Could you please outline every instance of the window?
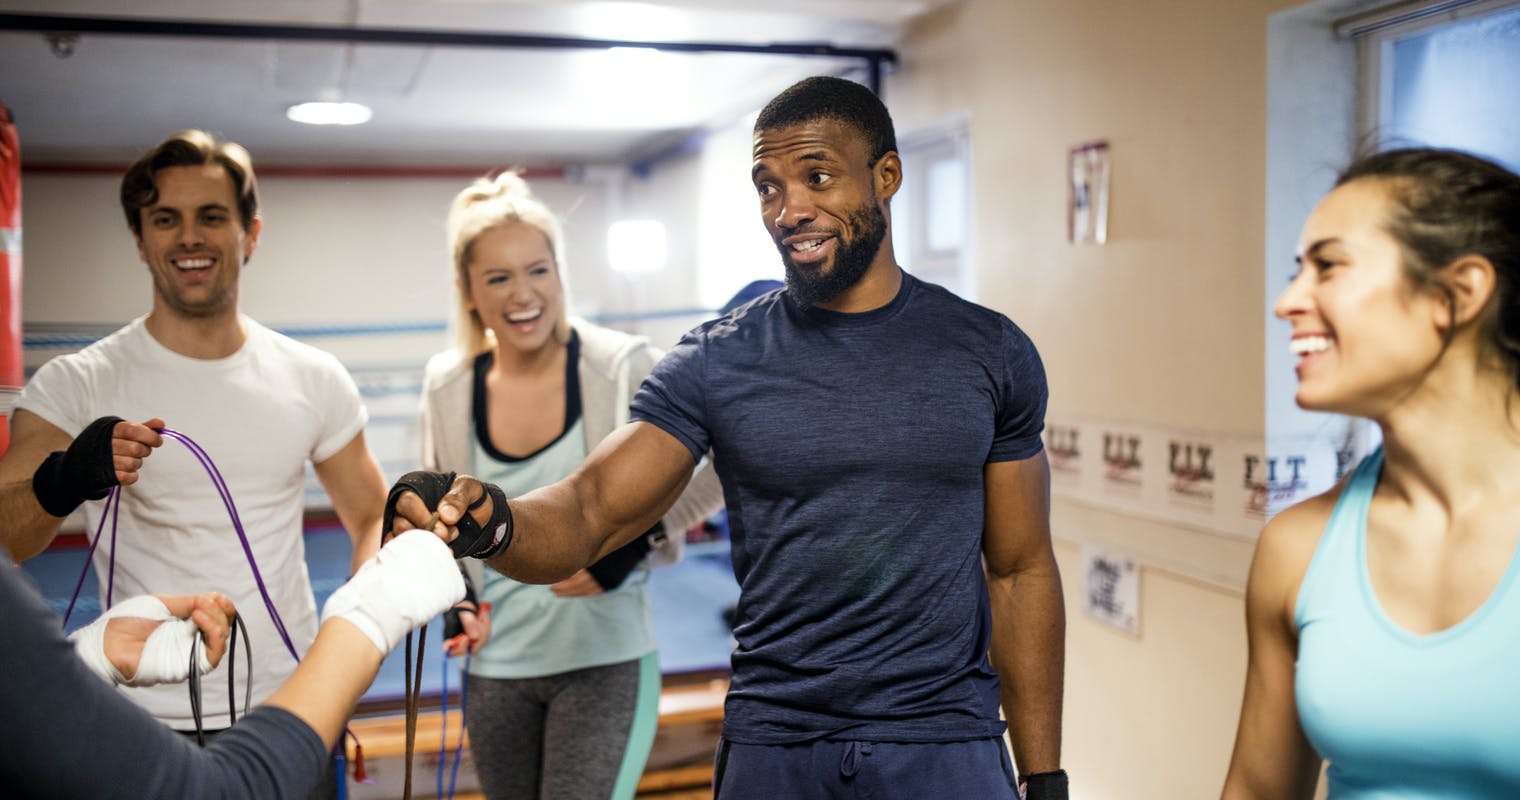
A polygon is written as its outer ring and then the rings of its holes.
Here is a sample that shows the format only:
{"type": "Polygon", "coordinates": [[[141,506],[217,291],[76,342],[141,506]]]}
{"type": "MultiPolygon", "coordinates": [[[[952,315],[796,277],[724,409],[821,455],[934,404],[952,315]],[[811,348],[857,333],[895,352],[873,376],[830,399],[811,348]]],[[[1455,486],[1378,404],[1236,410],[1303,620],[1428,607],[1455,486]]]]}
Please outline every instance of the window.
{"type": "Polygon", "coordinates": [[[1376,141],[1379,147],[1428,146],[1456,148],[1491,158],[1515,170],[1520,168],[1520,48],[1520,3],[1504,2],[1431,3],[1392,17],[1365,17],[1340,23],[1340,32],[1357,37],[1362,76],[1361,125],[1364,141],[1376,141]]]}
{"type": "Polygon", "coordinates": [[[900,137],[899,152],[903,162],[904,186],[892,201],[893,247],[900,264],[919,278],[941,285],[963,297],[973,299],[975,285],[971,268],[971,240],[969,137],[964,120],[900,137]]]}

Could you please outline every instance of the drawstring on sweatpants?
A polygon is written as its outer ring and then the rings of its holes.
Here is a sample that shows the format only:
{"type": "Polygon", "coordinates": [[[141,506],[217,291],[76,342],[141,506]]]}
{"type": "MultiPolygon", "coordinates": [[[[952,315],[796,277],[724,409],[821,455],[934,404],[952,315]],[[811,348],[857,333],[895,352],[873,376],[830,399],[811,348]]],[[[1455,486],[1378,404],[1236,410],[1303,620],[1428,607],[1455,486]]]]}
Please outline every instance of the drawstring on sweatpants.
{"type": "Polygon", "coordinates": [[[871,755],[871,742],[848,741],[846,749],[840,767],[840,774],[846,778],[853,778],[859,771],[862,765],[862,758],[871,755]]]}

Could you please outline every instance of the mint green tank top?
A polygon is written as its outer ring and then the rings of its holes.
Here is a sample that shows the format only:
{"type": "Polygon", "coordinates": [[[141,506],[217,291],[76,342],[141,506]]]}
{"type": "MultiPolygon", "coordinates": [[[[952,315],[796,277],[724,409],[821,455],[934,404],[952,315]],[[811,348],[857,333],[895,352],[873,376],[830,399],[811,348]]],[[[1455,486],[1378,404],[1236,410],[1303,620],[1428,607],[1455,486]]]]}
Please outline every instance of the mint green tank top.
{"type": "Polygon", "coordinates": [[[1411,634],[1386,615],[1374,593],[1366,565],[1366,525],[1368,506],[1380,474],[1383,458],[1381,449],[1360,462],[1340,496],[1305,575],[1296,603],[1295,616],[1299,637],[1294,693],[1302,727],[1318,753],[1329,762],[1329,796],[1335,800],[1390,800],[1414,798],[1520,799],[1520,591],[1515,590],[1516,559],[1512,554],[1507,571],[1488,599],[1471,616],[1449,629],[1426,635],[1411,634]]]}
{"type": "MultiPolygon", "coordinates": [[[[655,651],[656,645],[648,595],[648,570],[635,569],[618,588],[590,597],[558,597],[547,586],[519,583],[487,567],[479,599],[491,603],[492,633],[486,645],[472,658],[470,672],[478,676],[504,679],[542,677],[584,668],[635,660],[655,651]]],[[[509,498],[567,477],[581,462],[587,453],[583,420],[578,419],[554,443],[524,460],[506,462],[496,459],[474,440],[473,475],[500,486],[509,498]]]]}

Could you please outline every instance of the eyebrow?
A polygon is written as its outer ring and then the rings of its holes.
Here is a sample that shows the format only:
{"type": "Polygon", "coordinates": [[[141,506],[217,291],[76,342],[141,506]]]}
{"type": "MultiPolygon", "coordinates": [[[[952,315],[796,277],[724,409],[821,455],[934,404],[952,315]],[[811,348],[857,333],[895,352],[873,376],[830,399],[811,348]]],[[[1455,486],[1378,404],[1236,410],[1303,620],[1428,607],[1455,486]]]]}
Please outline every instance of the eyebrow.
{"type": "Polygon", "coordinates": [[[1318,240],[1309,245],[1302,254],[1295,255],[1293,263],[1301,265],[1306,257],[1312,257],[1317,254],[1326,247],[1335,244],[1339,244],[1341,241],[1339,237],[1330,237],[1318,240]]]}
{"type": "MultiPolygon", "coordinates": [[[[800,154],[792,159],[793,162],[818,161],[816,162],[833,162],[838,160],[826,150],[814,150],[800,154]]],[[[763,163],[756,163],[752,168],[751,175],[752,181],[762,173],[768,169],[763,163]]]]}
{"type": "MultiPolygon", "coordinates": [[[[227,212],[231,213],[231,208],[222,203],[209,203],[198,206],[193,210],[196,212],[203,212],[209,210],[215,210],[227,212]]],[[[156,204],[145,209],[145,213],[151,214],[163,211],[167,211],[175,213],[180,212],[177,207],[161,204],[156,204]]]]}
{"type": "MultiPolygon", "coordinates": [[[[540,258],[519,267],[523,269],[532,269],[538,267],[544,267],[553,266],[555,262],[553,258],[540,258]]],[[[512,266],[493,266],[483,268],[483,274],[489,274],[495,272],[508,272],[512,271],[512,266]]]]}

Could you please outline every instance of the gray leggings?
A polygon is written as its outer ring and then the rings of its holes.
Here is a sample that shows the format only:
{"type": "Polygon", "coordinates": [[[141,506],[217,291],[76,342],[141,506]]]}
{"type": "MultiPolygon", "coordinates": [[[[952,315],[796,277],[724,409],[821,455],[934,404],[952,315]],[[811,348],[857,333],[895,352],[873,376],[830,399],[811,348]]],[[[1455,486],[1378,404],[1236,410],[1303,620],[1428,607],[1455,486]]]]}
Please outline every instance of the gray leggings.
{"type": "Polygon", "coordinates": [[[653,654],[642,659],[531,679],[498,679],[469,675],[466,720],[472,756],[482,791],[489,800],[590,800],[633,796],[633,789],[647,759],[657,716],[659,674],[653,654]]]}

